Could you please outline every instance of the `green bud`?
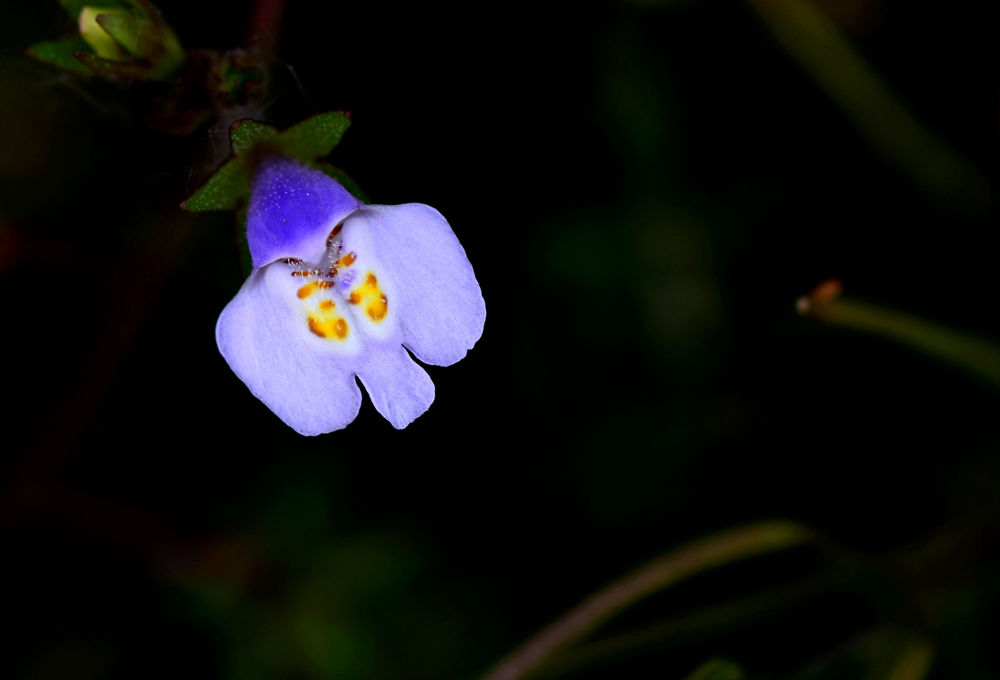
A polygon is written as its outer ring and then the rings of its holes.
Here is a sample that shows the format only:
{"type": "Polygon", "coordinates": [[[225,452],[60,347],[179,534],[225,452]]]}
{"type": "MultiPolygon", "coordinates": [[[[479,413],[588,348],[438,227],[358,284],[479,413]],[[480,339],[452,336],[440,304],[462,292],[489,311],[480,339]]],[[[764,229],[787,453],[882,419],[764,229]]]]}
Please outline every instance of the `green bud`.
{"type": "Polygon", "coordinates": [[[78,20],[80,35],[93,50],[97,57],[115,62],[128,62],[140,67],[143,74],[140,79],[153,80],[163,80],[169,78],[184,62],[184,51],[174,32],[164,20],[158,9],[150,3],[131,0],[128,6],[96,7],[86,6],[81,9],[78,20]]]}
{"type": "Polygon", "coordinates": [[[101,16],[117,16],[130,19],[131,12],[126,9],[116,7],[106,8],[86,6],[81,10],[78,22],[80,34],[97,55],[103,58],[116,60],[130,58],[129,52],[107,32],[97,19],[101,16]]]}

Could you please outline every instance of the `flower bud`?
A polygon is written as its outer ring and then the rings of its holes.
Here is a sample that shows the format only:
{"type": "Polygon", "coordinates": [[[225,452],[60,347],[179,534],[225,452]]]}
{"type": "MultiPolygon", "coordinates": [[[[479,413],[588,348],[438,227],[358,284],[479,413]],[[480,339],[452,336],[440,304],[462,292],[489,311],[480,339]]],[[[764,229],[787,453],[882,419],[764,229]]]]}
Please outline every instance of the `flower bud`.
{"type": "Polygon", "coordinates": [[[78,20],[80,35],[100,58],[116,62],[144,62],[142,79],[161,80],[168,78],[183,64],[185,54],[176,35],[160,14],[158,9],[149,2],[129,2],[131,6],[99,7],[86,6],[82,8],[78,20]]]}
{"type": "Polygon", "coordinates": [[[78,24],[81,37],[92,47],[97,55],[106,59],[125,59],[130,57],[129,53],[109,34],[105,30],[98,21],[98,16],[118,16],[128,20],[130,12],[122,8],[102,8],[86,6],[82,9],[79,16],[78,24]]]}

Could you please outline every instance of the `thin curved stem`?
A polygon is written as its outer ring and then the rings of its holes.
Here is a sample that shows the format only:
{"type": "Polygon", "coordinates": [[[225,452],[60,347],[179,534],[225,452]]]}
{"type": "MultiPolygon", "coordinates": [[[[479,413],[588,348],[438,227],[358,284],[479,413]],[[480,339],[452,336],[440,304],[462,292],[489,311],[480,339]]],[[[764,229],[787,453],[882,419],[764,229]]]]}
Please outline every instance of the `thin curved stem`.
{"type": "Polygon", "coordinates": [[[747,0],[777,40],[839,108],[875,149],[929,194],[945,201],[949,207],[983,207],[988,198],[988,183],[979,170],[953,148],[936,136],[916,118],[866,62],[850,42],[811,0],[747,0]]]}
{"type": "Polygon", "coordinates": [[[812,532],[800,525],[783,520],[757,523],[732,529],[697,540],[655,559],[606,586],[542,630],[508,655],[484,676],[483,680],[513,680],[524,677],[542,665],[553,653],[582,638],[625,609],[658,591],[677,583],[693,575],[730,562],[801,544],[814,537],[812,532]]]}
{"type": "Polygon", "coordinates": [[[992,385],[1000,387],[1000,347],[986,340],[891,309],[848,298],[839,298],[839,288],[832,289],[833,282],[824,282],[816,290],[825,289],[819,293],[814,292],[799,299],[797,306],[799,313],[827,323],[869,333],[887,338],[963,369],[992,385]]]}

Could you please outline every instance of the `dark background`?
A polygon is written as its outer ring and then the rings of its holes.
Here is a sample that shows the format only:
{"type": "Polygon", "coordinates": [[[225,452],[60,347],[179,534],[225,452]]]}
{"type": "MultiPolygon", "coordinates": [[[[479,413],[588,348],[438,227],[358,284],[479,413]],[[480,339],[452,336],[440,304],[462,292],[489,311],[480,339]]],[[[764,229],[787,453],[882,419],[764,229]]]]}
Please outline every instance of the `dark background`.
{"type": "MultiPolygon", "coordinates": [[[[813,525],[835,547],[766,558],[703,576],[640,607],[615,626],[633,628],[790,584],[804,584],[805,595],[781,606],[778,596],[564,676],[682,678],[707,657],[730,657],[751,677],[871,677],[908,635],[930,643],[933,677],[991,678],[1000,674],[997,565],[998,401],[994,388],[904,347],[796,315],[794,300],[827,277],[839,277],[849,294],[996,339],[1000,334],[996,311],[998,98],[996,23],[984,3],[830,2],[818,5],[912,114],[977,169],[985,185],[938,192],[921,185],[870,142],[775,37],[750,4],[694,0],[544,7],[533,4],[389,7],[359,3],[288,3],[265,120],[283,127],[323,110],[350,109],[354,124],[329,160],[351,173],[375,203],[428,202],[447,216],[476,270],[489,313],[483,338],[460,364],[427,368],[438,389],[434,406],[404,431],[394,431],[367,402],[347,430],[304,439],[277,420],[234,376],[214,346],[214,320],[243,282],[231,214],[185,214],[177,206],[226,154],[219,127],[182,138],[147,129],[129,89],[67,75],[22,56],[29,44],[73,30],[57,3],[5,4],[0,25],[0,267],[6,402],[0,476],[0,608],[8,625],[0,673],[15,678],[457,678],[473,676],[593,590],[653,555],[725,527],[774,516],[813,525]]],[[[246,37],[249,3],[164,2],[159,5],[186,47],[235,48],[246,37]]]]}

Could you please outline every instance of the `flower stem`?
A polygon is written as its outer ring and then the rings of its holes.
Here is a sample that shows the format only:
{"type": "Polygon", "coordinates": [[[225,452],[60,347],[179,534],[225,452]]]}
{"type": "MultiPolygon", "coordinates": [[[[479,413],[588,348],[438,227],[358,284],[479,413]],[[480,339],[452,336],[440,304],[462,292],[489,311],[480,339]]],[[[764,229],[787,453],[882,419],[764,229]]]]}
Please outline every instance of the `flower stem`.
{"type": "Polygon", "coordinates": [[[536,675],[540,678],[559,677],[606,667],[616,660],[663,648],[672,641],[702,634],[734,629],[786,611],[822,593],[828,593],[840,589],[850,582],[851,575],[845,572],[830,572],[818,575],[814,574],[800,582],[784,585],[660,621],[642,628],[628,631],[593,642],[584,643],[549,658],[536,675]]]}
{"type": "Polygon", "coordinates": [[[285,0],[254,0],[247,36],[247,44],[256,45],[261,52],[269,57],[273,55],[284,14],[285,6],[285,0]]]}
{"type": "Polygon", "coordinates": [[[797,300],[797,309],[802,314],[829,323],[882,336],[948,362],[974,374],[1000,388],[1000,349],[994,344],[976,337],[932,323],[910,315],[863,302],[839,297],[839,284],[829,281],[822,284],[810,294],[797,300]]]}
{"type": "Polygon", "coordinates": [[[951,205],[980,207],[986,203],[988,190],[986,181],[978,170],[956,151],[938,138],[910,113],[829,19],[809,0],[748,0],[749,4],[784,48],[817,83],[875,149],[932,196],[947,200],[958,198],[966,200],[951,205]]]}
{"type": "Polygon", "coordinates": [[[675,584],[697,573],[741,559],[801,544],[813,537],[812,532],[798,524],[784,521],[773,521],[753,524],[728,530],[695,541],[655,559],[606,586],[542,630],[508,655],[484,676],[482,680],[513,680],[524,677],[541,666],[552,654],[581,639],[623,610],[658,591],[675,584]]]}

